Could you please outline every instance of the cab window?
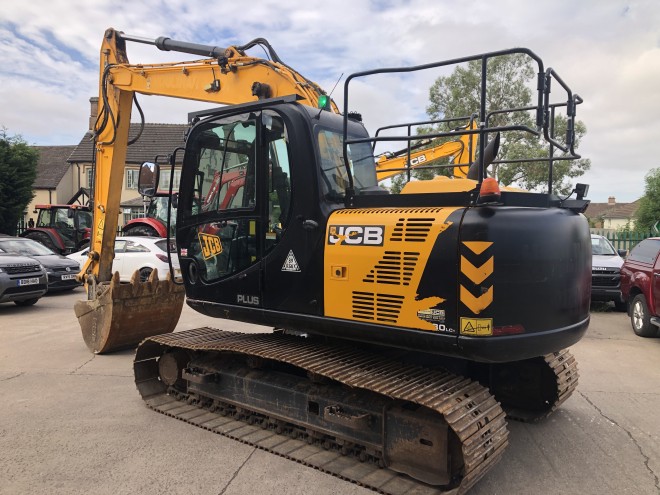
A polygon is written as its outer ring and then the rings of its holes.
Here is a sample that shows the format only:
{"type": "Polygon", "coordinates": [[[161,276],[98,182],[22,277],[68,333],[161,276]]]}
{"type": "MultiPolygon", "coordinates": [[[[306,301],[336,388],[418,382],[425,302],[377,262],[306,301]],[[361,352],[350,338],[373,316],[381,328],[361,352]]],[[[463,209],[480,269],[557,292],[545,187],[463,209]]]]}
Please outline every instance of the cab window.
{"type": "Polygon", "coordinates": [[[256,133],[257,121],[255,117],[241,115],[225,119],[220,123],[209,123],[207,128],[197,135],[198,166],[196,176],[196,195],[194,200],[197,204],[193,206],[192,214],[231,209],[254,209],[256,200],[255,177],[256,155],[256,133]]]}
{"type": "MultiPolygon", "coordinates": [[[[348,176],[343,158],[343,138],[340,133],[326,129],[318,129],[317,134],[321,172],[321,186],[325,199],[335,202],[344,201],[346,190],[349,184],[348,176]]],[[[375,163],[371,147],[368,143],[355,143],[348,146],[349,165],[353,178],[356,195],[367,189],[377,187],[378,183],[376,175],[375,163]]]]}
{"type": "Polygon", "coordinates": [[[268,151],[268,218],[265,236],[266,240],[265,245],[267,250],[273,247],[279,240],[283,234],[288,224],[291,201],[291,176],[286,129],[281,118],[266,111],[263,118],[268,151]]]}

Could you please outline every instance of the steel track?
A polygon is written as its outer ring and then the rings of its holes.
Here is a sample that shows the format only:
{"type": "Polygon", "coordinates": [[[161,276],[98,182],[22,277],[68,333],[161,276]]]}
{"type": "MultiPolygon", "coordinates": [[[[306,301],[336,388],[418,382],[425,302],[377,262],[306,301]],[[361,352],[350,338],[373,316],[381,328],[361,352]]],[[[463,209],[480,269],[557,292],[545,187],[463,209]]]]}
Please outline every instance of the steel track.
{"type": "Polygon", "coordinates": [[[514,420],[522,422],[531,423],[537,422],[546,418],[551,414],[562,404],[569,398],[577,387],[579,377],[577,363],[576,359],[568,349],[562,350],[542,356],[543,361],[554,375],[555,381],[552,400],[549,400],[545,408],[536,411],[518,408],[509,408],[503,405],[508,418],[514,420]]]}
{"type": "Polygon", "coordinates": [[[330,345],[292,336],[268,334],[242,334],[203,327],[188,331],[156,336],[145,340],[137,350],[134,366],[137,387],[148,406],[159,412],[323,471],[343,479],[388,495],[418,494],[464,493],[486,474],[501,457],[508,442],[505,413],[486,388],[470,380],[447,372],[394,362],[382,356],[344,345],[330,345]],[[370,391],[394,399],[418,404],[438,413],[460,441],[463,465],[454,485],[447,487],[434,487],[386,468],[380,468],[374,463],[362,462],[333,448],[328,449],[297,439],[206,410],[195,404],[184,404],[168,394],[167,386],[159,380],[157,360],[165,352],[174,348],[196,351],[210,351],[234,353],[282,362],[351,387],[370,391]]]}

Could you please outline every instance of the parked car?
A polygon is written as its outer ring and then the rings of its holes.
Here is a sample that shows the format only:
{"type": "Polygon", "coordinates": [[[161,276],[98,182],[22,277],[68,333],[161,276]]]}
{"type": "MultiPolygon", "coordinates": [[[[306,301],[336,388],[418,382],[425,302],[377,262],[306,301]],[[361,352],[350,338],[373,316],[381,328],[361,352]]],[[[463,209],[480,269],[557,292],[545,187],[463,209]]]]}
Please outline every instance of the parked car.
{"type": "Polygon", "coordinates": [[[644,239],[631,250],[621,269],[621,288],[623,299],[629,303],[628,311],[633,329],[638,336],[647,337],[657,336],[660,325],[660,261],[658,257],[660,250],[660,237],[644,239]]]}
{"type": "Polygon", "coordinates": [[[626,311],[627,307],[627,303],[622,297],[620,283],[620,270],[627,252],[624,250],[617,251],[607,238],[603,236],[591,234],[592,256],[592,279],[591,300],[607,302],[613,301],[616,309],[620,311],[626,311]]]}
{"type": "MultiPolygon", "coordinates": [[[[164,279],[169,271],[167,248],[167,239],[155,237],[135,236],[123,236],[115,238],[115,255],[112,270],[120,273],[120,281],[129,281],[135,271],[139,271],[141,281],[146,281],[156,267],[160,279],[164,279]]],[[[89,248],[67,255],[69,259],[79,262],[82,266],[86,262],[89,248]]],[[[179,260],[172,244],[170,249],[175,278],[180,278],[179,260]]]]}
{"type": "Polygon", "coordinates": [[[0,303],[9,302],[13,302],[19,306],[29,306],[34,304],[47,292],[47,275],[45,270],[42,265],[33,259],[27,257],[5,253],[0,253],[0,303]]]}
{"type": "Polygon", "coordinates": [[[73,289],[82,284],[75,278],[80,270],[80,264],[54,252],[50,249],[33,239],[8,236],[4,235],[0,237],[0,252],[17,254],[31,258],[41,264],[46,269],[48,280],[48,292],[73,289]]]}

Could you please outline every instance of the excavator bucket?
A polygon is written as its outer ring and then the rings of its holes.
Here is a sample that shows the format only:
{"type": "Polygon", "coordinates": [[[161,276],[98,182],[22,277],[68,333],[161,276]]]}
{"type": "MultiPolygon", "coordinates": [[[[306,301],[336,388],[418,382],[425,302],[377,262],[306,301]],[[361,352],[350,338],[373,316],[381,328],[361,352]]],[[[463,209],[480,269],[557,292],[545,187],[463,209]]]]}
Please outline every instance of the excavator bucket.
{"type": "Polygon", "coordinates": [[[119,274],[115,272],[110,282],[102,283],[97,286],[96,298],[92,300],[76,301],[74,308],[86,344],[93,353],[102,354],[122,349],[134,347],[144,339],[155,335],[173,332],[178,322],[182,310],[185,293],[183,286],[173,283],[169,275],[165,281],[160,281],[155,268],[146,282],[141,282],[137,271],[133,276],[130,283],[120,283],[119,274]]]}

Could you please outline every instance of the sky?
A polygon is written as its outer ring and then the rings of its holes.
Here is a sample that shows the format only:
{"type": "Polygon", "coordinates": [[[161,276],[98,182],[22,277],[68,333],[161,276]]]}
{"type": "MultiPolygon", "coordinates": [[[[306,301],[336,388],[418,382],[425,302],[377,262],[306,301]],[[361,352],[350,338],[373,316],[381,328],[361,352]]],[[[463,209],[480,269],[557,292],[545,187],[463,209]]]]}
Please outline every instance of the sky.
{"type": "MultiPolygon", "coordinates": [[[[98,94],[99,51],[104,31],[111,27],[131,35],[154,39],[160,36],[222,47],[243,44],[259,36],[267,39],[286,63],[329,91],[340,81],[332,95],[341,105],[344,79],[351,73],[378,68],[417,65],[516,47],[527,47],[540,56],[585,102],[578,107],[578,117],[588,128],[577,152],[591,160],[591,170],[575,181],[590,184],[588,200],[605,203],[612,195],[618,203],[635,201],[644,195],[645,175],[660,164],[658,154],[660,126],[660,4],[655,0],[624,1],[612,0],[473,0],[466,2],[443,0],[334,0],[325,3],[288,0],[240,2],[229,0],[135,0],[131,2],[111,0],[33,0],[13,3],[5,0],[0,16],[0,126],[10,136],[19,135],[31,145],[76,145],[87,130],[90,115],[89,98],[98,94]]],[[[385,119],[385,114],[407,121],[424,120],[429,87],[439,74],[387,79],[353,85],[349,106],[365,115],[365,124],[372,133],[385,119]]],[[[188,111],[209,108],[209,104],[155,97],[140,98],[148,122],[186,123],[188,111]]],[[[152,63],[196,58],[183,54],[164,53],[151,46],[132,43],[127,48],[130,63],[152,63]]]]}

